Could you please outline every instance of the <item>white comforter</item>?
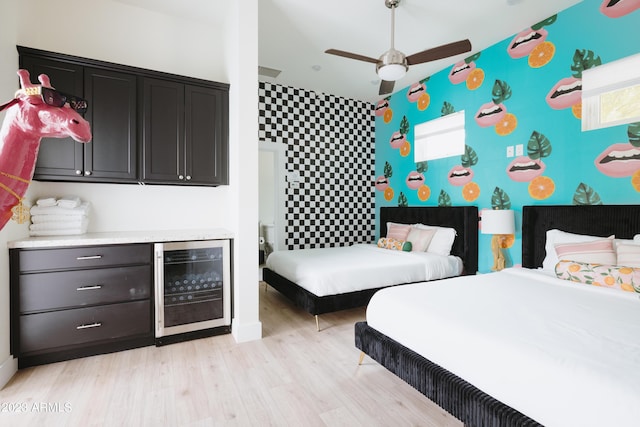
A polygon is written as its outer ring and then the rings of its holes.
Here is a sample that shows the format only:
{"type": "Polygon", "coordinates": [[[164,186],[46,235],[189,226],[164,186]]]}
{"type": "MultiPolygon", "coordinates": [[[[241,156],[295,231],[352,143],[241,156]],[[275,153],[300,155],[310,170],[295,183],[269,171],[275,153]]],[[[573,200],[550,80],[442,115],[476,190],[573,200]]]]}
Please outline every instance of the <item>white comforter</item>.
{"type": "Polygon", "coordinates": [[[568,282],[527,269],[508,269],[497,273],[389,288],[376,292],[367,308],[367,321],[370,326],[466,380],[485,392],[546,426],[636,426],[640,424],[640,295],[568,282]]]}
{"type": "Polygon", "coordinates": [[[289,251],[277,251],[269,255],[266,263],[267,267],[317,296],[332,295],[386,286],[445,278],[461,274],[463,265],[459,257],[438,255],[425,252],[406,252],[383,249],[371,244],[356,244],[348,247],[320,248],[289,251]]]}

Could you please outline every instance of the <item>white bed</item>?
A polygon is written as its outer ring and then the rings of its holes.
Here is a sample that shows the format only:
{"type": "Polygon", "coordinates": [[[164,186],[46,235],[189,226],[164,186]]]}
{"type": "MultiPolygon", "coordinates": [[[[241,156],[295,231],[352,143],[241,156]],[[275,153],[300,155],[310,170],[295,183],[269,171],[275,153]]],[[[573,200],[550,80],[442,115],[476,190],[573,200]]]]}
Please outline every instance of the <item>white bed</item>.
{"type": "Polygon", "coordinates": [[[269,255],[266,263],[267,267],[315,295],[322,296],[345,293],[367,289],[377,288],[399,284],[433,280],[456,276],[462,274],[463,264],[460,258],[452,255],[446,256],[425,252],[413,252],[393,251],[377,247],[373,244],[356,244],[351,246],[331,248],[306,249],[291,251],[277,251],[269,255]]]}
{"type": "Polygon", "coordinates": [[[367,320],[355,324],[355,343],[357,347],[470,427],[552,426],[640,426],[640,264],[638,246],[640,227],[640,205],[577,205],[573,206],[524,206],[522,212],[522,268],[511,268],[495,273],[459,277],[433,282],[406,285],[380,290],[372,298],[367,308],[367,320]]]}
{"type": "Polygon", "coordinates": [[[635,426],[640,424],[640,294],[623,292],[568,282],[531,269],[508,269],[497,273],[456,278],[444,281],[407,285],[380,290],[371,298],[366,315],[369,326],[474,385],[484,392],[546,426],[635,426]]]}
{"type": "MultiPolygon", "coordinates": [[[[272,253],[267,260],[267,264],[263,271],[263,280],[298,306],[316,317],[316,324],[318,328],[318,315],[331,312],[365,306],[375,291],[381,287],[426,280],[432,280],[462,274],[473,274],[477,271],[478,213],[476,206],[456,206],[434,207],[419,206],[415,207],[381,207],[379,216],[380,236],[387,236],[387,225],[396,224],[429,226],[439,229],[432,234],[427,251],[414,250],[411,254],[399,251],[374,247],[370,244],[360,244],[347,247],[336,247],[292,250],[272,253]],[[297,264],[294,258],[302,259],[302,264],[297,264]],[[438,250],[432,251],[432,245],[438,250]]],[[[425,233],[411,229],[419,237],[425,233]]],[[[327,236],[328,243],[332,237],[327,236]]]]}

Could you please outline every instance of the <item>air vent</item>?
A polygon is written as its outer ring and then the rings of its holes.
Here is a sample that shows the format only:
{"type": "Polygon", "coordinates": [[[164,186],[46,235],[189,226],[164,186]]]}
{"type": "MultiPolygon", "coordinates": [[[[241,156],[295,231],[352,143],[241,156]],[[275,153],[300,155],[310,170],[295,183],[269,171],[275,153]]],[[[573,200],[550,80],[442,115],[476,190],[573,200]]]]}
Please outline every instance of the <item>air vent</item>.
{"type": "Polygon", "coordinates": [[[274,78],[278,77],[278,76],[281,72],[281,70],[260,66],[258,66],[258,74],[264,76],[274,78]]]}

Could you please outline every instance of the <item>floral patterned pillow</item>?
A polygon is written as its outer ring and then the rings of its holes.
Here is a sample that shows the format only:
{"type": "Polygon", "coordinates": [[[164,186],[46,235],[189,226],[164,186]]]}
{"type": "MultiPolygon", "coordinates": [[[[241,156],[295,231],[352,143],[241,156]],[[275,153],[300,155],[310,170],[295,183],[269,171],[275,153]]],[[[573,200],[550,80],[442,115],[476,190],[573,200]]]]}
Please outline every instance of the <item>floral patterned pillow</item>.
{"type": "Polygon", "coordinates": [[[394,250],[405,251],[409,252],[412,250],[412,246],[411,242],[407,241],[390,238],[380,238],[378,241],[377,246],[381,248],[394,250]]]}
{"type": "Polygon", "coordinates": [[[591,285],[631,292],[636,292],[640,293],[640,268],[587,263],[562,260],[556,264],[555,271],[558,278],[591,285]]]}

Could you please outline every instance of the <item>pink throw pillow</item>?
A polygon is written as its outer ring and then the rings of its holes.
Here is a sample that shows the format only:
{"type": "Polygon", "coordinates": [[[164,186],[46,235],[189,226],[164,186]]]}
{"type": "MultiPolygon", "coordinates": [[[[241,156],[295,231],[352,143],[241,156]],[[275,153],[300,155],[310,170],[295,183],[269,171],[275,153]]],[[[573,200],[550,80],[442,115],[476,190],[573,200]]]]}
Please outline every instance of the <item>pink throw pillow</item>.
{"type": "Polygon", "coordinates": [[[555,244],[555,249],[559,260],[565,260],[597,264],[616,265],[616,255],[613,246],[613,239],[601,239],[588,242],[555,244]]]}
{"type": "Polygon", "coordinates": [[[388,224],[387,234],[386,237],[392,239],[405,241],[411,229],[411,225],[388,224]]]}

